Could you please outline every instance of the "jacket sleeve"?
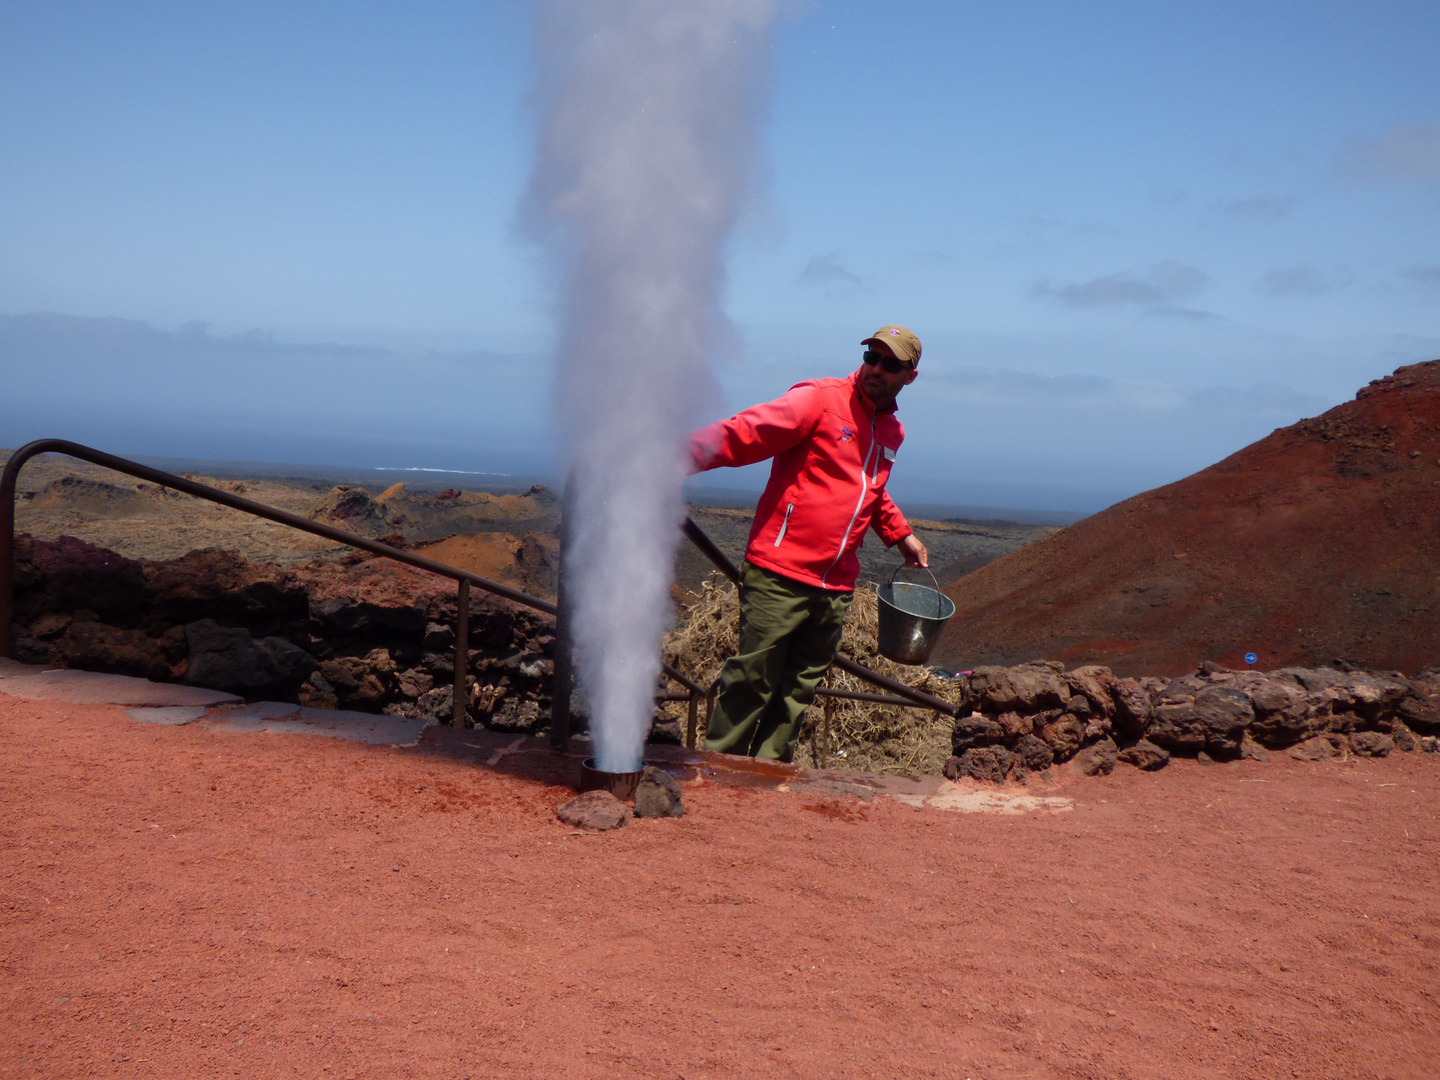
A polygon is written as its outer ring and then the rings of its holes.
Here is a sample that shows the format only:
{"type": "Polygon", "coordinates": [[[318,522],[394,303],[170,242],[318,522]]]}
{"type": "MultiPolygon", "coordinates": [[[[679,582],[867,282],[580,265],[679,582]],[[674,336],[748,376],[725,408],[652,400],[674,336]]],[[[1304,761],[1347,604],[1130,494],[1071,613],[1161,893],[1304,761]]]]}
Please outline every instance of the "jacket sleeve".
{"type": "Polygon", "coordinates": [[[882,491],[871,522],[871,527],[888,547],[892,547],[913,531],[902,513],[886,491],[882,491]]]}
{"type": "Polygon", "coordinates": [[[821,394],[813,383],[799,383],[777,399],[745,410],[726,420],[717,422],[693,433],[690,440],[691,473],[722,467],[738,467],[762,461],[792,448],[811,434],[821,417],[822,407],[821,394]]]}

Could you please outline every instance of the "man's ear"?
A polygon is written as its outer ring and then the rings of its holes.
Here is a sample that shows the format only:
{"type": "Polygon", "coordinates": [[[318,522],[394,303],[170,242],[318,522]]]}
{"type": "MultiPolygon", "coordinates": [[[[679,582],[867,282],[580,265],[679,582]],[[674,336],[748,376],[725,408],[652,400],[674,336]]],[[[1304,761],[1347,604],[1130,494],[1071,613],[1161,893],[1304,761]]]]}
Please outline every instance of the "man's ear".
{"type": "Polygon", "coordinates": [[[903,384],[904,385],[908,385],[914,381],[918,375],[918,368],[910,370],[903,384]]]}

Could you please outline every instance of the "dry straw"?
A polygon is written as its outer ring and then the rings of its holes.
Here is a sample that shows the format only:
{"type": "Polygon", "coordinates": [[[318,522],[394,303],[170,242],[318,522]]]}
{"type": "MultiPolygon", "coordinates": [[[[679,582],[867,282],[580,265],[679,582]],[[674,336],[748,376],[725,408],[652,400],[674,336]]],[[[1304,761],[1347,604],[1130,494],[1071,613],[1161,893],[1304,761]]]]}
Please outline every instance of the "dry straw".
{"type": "MultiPolygon", "coordinates": [[[[805,714],[795,759],[800,765],[907,774],[939,773],[950,754],[953,718],[927,710],[819,697],[805,714]]],[[[663,652],[670,662],[703,685],[710,685],[737,647],[739,604],[736,588],[718,572],[704,582],[698,594],[691,594],[677,624],[664,637],[663,652]]],[[[872,585],[858,587],[846,620],[840,652],[881,673],[950,702],[960,703],[962,682],[937,676],[931,669],[894,664],[876,654],[877,598],[872,585]]],[[[836,689],[884,693],[882,689],[832,667],[826,683],[836,689]]],[[[672,715],[682,720],[683,704],[669,706],[672,715]]],[[[701,736],[707,718],[701,715],[701,736]]]]}

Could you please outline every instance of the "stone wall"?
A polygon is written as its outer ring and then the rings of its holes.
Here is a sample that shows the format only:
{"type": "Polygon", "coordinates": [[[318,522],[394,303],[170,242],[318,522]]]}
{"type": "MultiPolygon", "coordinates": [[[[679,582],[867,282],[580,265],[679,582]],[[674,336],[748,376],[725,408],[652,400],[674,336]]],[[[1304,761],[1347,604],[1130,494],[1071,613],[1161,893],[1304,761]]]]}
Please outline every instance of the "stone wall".
{"type": "MultiPolygon", "coordinates": [[[[20,535],[16,542],[15,621],[10,629],[16,657],[25,662],[109,672],[220,689],[254,700],[272,700],[449,721],[452,707],[456,583],[385,560],[359,556],[286,568],[250,561],[221,549],[199,550],[169,561],[132,560],[68,536],[49,543],[20,535]]],[[[542,614],[472,589],[468,664],[469,718],[503,731],[531,731],[549,717],[554,622],[542,614]]]]}
{"type": "Polygon", "coordinates": [[[1119,761],[1145,769],[1163,768],[1173,753],[1207,762],[1268,755],[1269,750],[1287,749],[1295,757],[1383,756],[1394,750],[1437,749],[1440,732],[1440,669],[1430,669],[1416,677],[1359,670],[1284,668],[1269,672],[1235,671],[1208,662],[1194,673],[1173,680],[1117,678],[1107,666],[1086,666],[1067,671],[1056,661],[1037,661],[1014,667],[981,667],[969,675],[963,713],[956,721],[946,775],[1001,781],[1070,760],[1084,774],[1109,773],[1119,761]]]}

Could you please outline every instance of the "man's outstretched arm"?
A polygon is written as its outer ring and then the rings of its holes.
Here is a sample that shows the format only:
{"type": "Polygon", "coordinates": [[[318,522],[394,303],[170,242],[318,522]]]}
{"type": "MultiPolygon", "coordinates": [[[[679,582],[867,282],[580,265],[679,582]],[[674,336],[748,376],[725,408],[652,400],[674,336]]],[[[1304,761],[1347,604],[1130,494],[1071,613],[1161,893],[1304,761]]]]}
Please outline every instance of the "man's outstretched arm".
{"type": "Polygon", "coordinates": [[[800,383],[778,399],[751,407],[726,420],[716,422],[692,434],[690,442],[692,473],[720,467],[738,467],[762,461],[792,448],[812,433],[821,416],[821,397],[813,383],[800,383]]]}

